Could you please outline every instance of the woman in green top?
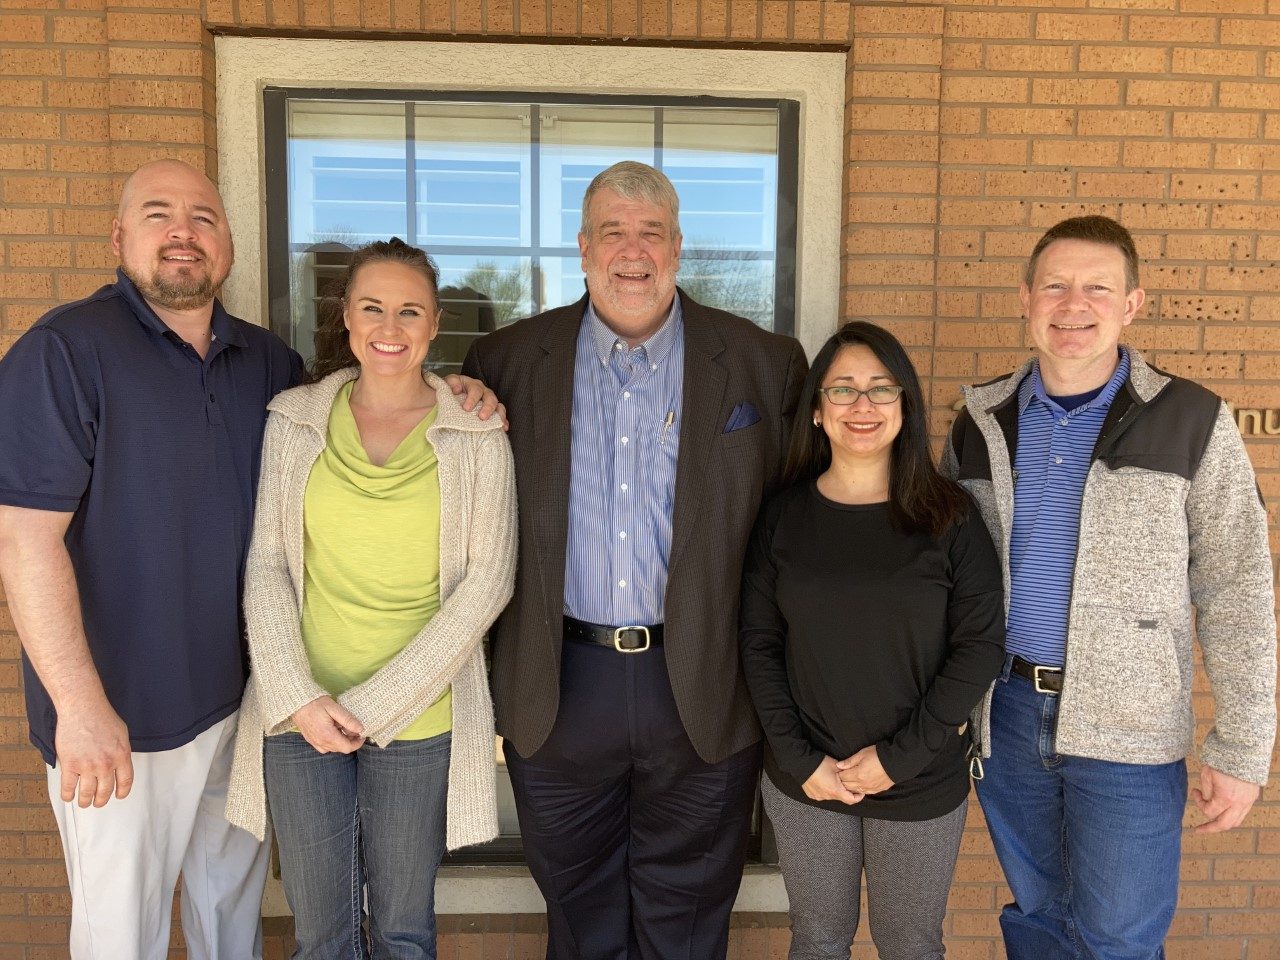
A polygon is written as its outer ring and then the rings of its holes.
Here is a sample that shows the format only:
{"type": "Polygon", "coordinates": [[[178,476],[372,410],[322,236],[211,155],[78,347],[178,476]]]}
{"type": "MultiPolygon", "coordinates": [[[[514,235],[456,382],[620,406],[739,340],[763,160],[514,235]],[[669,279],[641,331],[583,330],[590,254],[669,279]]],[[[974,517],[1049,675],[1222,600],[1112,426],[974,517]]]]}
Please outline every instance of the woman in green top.
{"type": "Polygon", "coordinates": [[[341,311],[321,322],[312,383],[281,394],[270,404],[253,540],[246,576],[246,615],[252,663],[227,811],[230,820],[262,835],[267,801],[280,850],[285,891],[296,921],[297,958],[435,958],[434,880],[443,851],[495,837],[493,721],[481,647],[484,632],[511,596],[515,553],[515,502],[510,450],[500,424],[466,413],[442,381],[422,369],[439,321],[437,269],[424,252],[395,239],[357,250],[345,279],[341,311]]]}

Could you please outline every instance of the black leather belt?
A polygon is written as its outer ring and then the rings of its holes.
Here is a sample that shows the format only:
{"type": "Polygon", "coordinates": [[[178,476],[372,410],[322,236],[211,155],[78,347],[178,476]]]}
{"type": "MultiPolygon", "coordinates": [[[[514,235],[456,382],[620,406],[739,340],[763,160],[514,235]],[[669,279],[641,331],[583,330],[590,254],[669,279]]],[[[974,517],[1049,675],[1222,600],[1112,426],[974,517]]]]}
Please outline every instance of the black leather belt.
{"type": "Polygon", "coordinates": [[[564,616],[563,639],[576,642],[596,644],[614,649],[621,653],[640,653],[663,643],[663,624],[643,625],[609,626],[592,623],[564,616]]]}
{"type": "Polygon", "coordinates": [[[1047,694],[1057,695],[1061,693],[1063,682],[1063,668],[1056,666],[1037,665],[1015,655],[1012,663],[1011,672],[1032,682],[1037,692],[1047,694]]]}

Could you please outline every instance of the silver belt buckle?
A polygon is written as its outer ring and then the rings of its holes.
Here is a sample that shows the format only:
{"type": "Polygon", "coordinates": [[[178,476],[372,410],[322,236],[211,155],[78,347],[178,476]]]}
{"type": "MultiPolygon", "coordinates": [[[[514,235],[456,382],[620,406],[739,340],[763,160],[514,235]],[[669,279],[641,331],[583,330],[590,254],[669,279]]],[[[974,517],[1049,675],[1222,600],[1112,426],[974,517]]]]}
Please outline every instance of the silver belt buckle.
{"type": "Polygon", "coordinates": [[[1063,669],[1051,666],[1035,665],[1033,669],[1033,682],[1034,688],[1037,693],[1052,695],[1058,695],[1060,691],[1047,688],[1041,686],[1041,680],[1042,672],[1061,674],[1063,669]]]}
{"type": "Polygon", "coordinates": [[[638,625],[616,627],[613,631],[613,643],[615,650],[621,653],[630,654],[645,652],[650,648],[650,634],[648,626],[638,625]],[[622,634],[631,631],[643,631],[644,639],[644,646],[632,647],[622,647],[622,634]]]}

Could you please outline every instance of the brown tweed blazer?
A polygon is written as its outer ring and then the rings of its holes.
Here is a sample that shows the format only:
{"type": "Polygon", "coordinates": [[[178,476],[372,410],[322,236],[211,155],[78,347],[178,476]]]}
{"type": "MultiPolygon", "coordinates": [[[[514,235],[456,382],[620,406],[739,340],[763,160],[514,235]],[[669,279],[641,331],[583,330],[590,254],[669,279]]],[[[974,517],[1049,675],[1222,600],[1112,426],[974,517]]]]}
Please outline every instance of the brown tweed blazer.
{"type": "MultiPolygon", "coordinates": [[[[685,369],[669,575],[665,601],[665,640],[668,671],[685,730],[702,759],[716,763],[761,737],[738,660],[738,612],[742,559],[761,499],[778,484],[786,437],[808,364],[797,340],[764,331],[746,319],[700,305],[680,291],[685,334],[685,369]],[[762,419],[750,426],[725,434],[733,410],[742,402],[752,403],[762,419]]],[[[581,301],[518,322],[474,342],[462,371],[483,380],[507,406],[519,504],[519,553],[514,598],[492,629],[492,685],[499,732],[526,758],[538,750],[550,733],[558,711],[570,475],[572,397],[577,334],[588,302],[581,301]]]]}

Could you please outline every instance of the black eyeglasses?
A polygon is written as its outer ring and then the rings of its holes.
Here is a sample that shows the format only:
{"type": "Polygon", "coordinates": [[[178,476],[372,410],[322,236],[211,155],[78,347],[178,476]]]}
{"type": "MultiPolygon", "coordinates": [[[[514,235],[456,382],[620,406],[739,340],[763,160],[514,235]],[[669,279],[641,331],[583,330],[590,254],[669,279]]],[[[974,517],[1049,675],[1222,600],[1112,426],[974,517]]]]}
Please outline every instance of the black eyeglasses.
{"type": "Polygon", "coordinates": [[[897,385],[886,385],[875,385],[865,390],[858,390],[852,386],[841,385],[819,388],[819,392],[826,396],[827,400],[834,405],[853,405],[860,397],[865,395],[873,404],[886,405],[895,402],[904,391],[904,387],[897,385]]]}

